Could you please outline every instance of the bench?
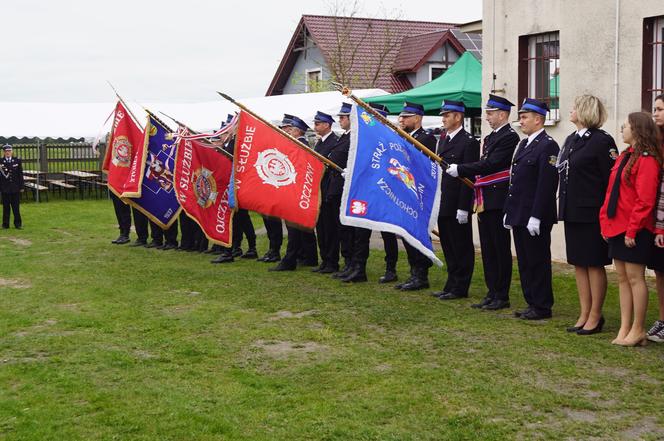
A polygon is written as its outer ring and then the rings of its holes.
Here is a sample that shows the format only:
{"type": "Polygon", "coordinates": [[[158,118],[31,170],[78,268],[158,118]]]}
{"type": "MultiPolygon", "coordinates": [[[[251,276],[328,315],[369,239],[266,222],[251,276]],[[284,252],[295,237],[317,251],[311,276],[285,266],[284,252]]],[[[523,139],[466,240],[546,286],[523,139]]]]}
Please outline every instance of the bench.
{"type": "MultiPolygon", "coordinates": [[[[65,199],[67,199],[67,190],[76,190],[77,188],[75,185],[69,184],[62,180],[48,180],[49,185],[53,187],[57,188],[60,195],[62,194],[62,191],[64,191],[65,199]]],[[[75,195],[74,193],[74,197],[75,199],[75,195]]]]}
{"type": "Polygon", "coordinates": [[[41,185],[39,185],[34,182],[24,182],[24,187],[29,189],[32,190],[34,200],[37,201],[39,200],[38,195],[43,191],[46,196],[46,201],[48,201],[48,192],[47,194],[48,187],[41,185]]]}

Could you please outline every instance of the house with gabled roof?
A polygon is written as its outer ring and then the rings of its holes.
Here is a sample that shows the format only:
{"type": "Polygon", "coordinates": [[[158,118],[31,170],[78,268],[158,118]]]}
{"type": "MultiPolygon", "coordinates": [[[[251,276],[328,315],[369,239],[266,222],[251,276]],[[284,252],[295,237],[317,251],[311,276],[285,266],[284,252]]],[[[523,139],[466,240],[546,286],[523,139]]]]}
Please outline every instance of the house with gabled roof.
{"type": "Polygon", "coordinates": [[[327,90],[331,89],[330,81],[335,80],[355,89],[366,88],[379,88],[391,93],[398,93],[426,83],[439,76],[457,60],[462,53],[470,51],[481,61],[481,34],[460,32],[460,24],[437,22],[375,19],[367,18],[303,15],[299,22],[267,91],[266,96],[327,90]]]}

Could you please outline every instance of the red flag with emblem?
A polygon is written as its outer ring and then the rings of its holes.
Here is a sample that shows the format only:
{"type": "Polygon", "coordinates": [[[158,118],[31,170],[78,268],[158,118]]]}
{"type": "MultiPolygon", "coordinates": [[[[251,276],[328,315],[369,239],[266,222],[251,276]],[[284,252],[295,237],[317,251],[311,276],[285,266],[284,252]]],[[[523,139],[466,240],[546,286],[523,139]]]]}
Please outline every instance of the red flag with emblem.
{"type": "Polygon", "coordinates": [[[205,235],[213,242],[226,246],[230,246],[232,241],[232,223],[233,211],[229,204],[229,187],[233,165],[233,160],[228,154],[216,151],[213,146],[194,139],[185,139],[181,137],[178,142],[175,163],[174,177],[176,194],[179,202],[187,215],[199,224],[205,235]]]}
{"type": "Polygon", "coordinates": [[[324,170],[324,164],[309,150],[301,146],[292,139],[244,111],[240,115],[234,153],[235,166],[234,171],[235,197],[239,208],[250,210],[269,216],[276,217],[307,229],[313,229],[316,224],[320,203],[320,183],[324,170]]]}
{"type": "Polygon", "coordinates": [[[129,112],[119,100],[116,106],[110,140],[107,146],[102,168],[108,175],[108,188],[119,197],[139,197],[141,193],[141,180],[145,159],[145,138],[143,129],[134,121],[129,112]]]}

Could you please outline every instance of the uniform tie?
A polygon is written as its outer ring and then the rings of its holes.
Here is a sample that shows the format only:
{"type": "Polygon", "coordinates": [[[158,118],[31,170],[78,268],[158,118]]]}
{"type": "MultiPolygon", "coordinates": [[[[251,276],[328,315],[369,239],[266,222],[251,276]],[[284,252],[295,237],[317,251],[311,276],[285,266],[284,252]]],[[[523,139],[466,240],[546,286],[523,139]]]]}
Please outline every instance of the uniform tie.
{"type": "Polygon", "coordinates": [[[630,158],[632,152],[627,152],[624,157],[618,168],[617,172],[616,177],[612,186],[607,207],[607,215],[610,219],[615,217],[616,213],[620,190],[621,179],[623,170],[630,158]]]}

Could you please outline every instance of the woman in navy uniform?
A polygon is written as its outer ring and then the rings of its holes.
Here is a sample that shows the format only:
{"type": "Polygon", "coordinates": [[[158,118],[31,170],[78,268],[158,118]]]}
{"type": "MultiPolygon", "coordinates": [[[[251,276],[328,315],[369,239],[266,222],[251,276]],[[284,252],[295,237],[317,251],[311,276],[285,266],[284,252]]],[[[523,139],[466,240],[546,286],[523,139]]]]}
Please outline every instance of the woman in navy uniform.
{"type": "MultiPolygon", "coordinates": [[[[447,269],[447,280],[442,290],[432,294],[440,300],[450,300],[468,297],[468,293],[474,268],[475,256],[472,229],[472,213],[474,190],[448,173],[442,176],[440,207],[438,218],[438,231],[447,269]]],[[[462,127],[465,110],[464,102],[445,100],[441,107],[442,121],[447,135],[438,142],[437,154],[448,163],[472,163],[479,159],[479,142],[462,127]]]]}
{"type": "Polygon", "coordinates": [[[475,195],[474,208],[478,215],[478,225],[485,282],[488,290],[486,296],[478,303],[472,304],[470,307],[487,310],[498,310],[510,307],[509,296],[512,274],[511,232],[502,226],[503,210],[508,193],[510,165],[514,151],[519,141],[519,137],[509,124],[510,111],[514,104],[502,97],[490,94],[485,107],[486,119],[493,131],[485,137],[480,160],[476,162],[463,164],[451,164],[446,171],[449,175],[471,178],[475,178],[475,195]]]}
{"type": "MultiPolygon", "coordinates": [[[[658,300],[659,313],[658,318],[647,332],[648,340],[659,343],[664,342],[664,172],[660,179],[660,183],[657,202],[655,209],[655,226],[656,230],[655,247],[652,252],[651,259],[647,267],[655,271],[658,300]]],[[[653,119],[659,130],[661,138],[664,142],[664,94],[660,94],[655,98],[653,114],[653,119]]],[[[664,143],[661,150],[664,151],[664,143]]]]}
{"type": "Polygon", "coordinates": [[[549,109],[547,103],[526,97],[519,111],[519,119],[522,132],[528,136],[520,142],[513,157],[510,178],[509,190],[505,206],[504,224],[506,228],[512,228],[523,295],[528,305],[527,309],[515,311],[515,316],[527,320],[538,320],[552,317],[553,296],[550,243],[553,224],[557,222],[556,211],[556,191],[558,184],[558,176],[556,165],[559,148],[557,143],[545,132],[543,125],[549,109]]]}
{"type": "Polygon", "coordinates": [[[611,136],[600,128],[607,119],[607,113],[600,99],[591,95],[582,95],[575,98],[569,120],[576,125],[577,130],[568,136],[562,148],[557,162],[559,174],[559,202],[558,219],[564,222],[567,262],[575,267],[575,274],[580,306],[580,313],[575,325],[567,328],[567,332],[575,332],[580,335],[590,335],[601,331],[604,324],[602,310],[607,288],[607,278],[604,266],[610,264],[611,260],[608,256],[608,248],[600,233],[599,210],[603,202],[611,169],[618,154],[615,142],[611,136]]]}
{"type": "Polygon", "coordinates": [[[618,275],[621,312],[621,324],[617,337],[611,343],[623,346],[643,345],[647,342],[645,324],[648,299],[648,290],[645,278],[645,268],[652,254],[655,227],[654,212],[662,163],[661,138],[650,114],[643,112],[636,112],[629,115],[622,128],[623,141],[630,146],[621,153],[612,169],[604,202],[600,210],[601,233],[608,240],[609,256],[613,259],[618,275]]]}
{"type": "Polygon", "coordinates": [[[7,144],[3,146],[4,157],[0,161],[0,192],[2,196],[3,212],[2,227],[6,229],[9,228],[10,216],[10,209],[13,213],[14,219],[14,225],[16,229],[22,229],[22,219],[20,213],[20,193],[23,188],[24,182],[22,166],[22,161],[18,158],[12,156],[13,150],[11,145],[7,144]]]}

